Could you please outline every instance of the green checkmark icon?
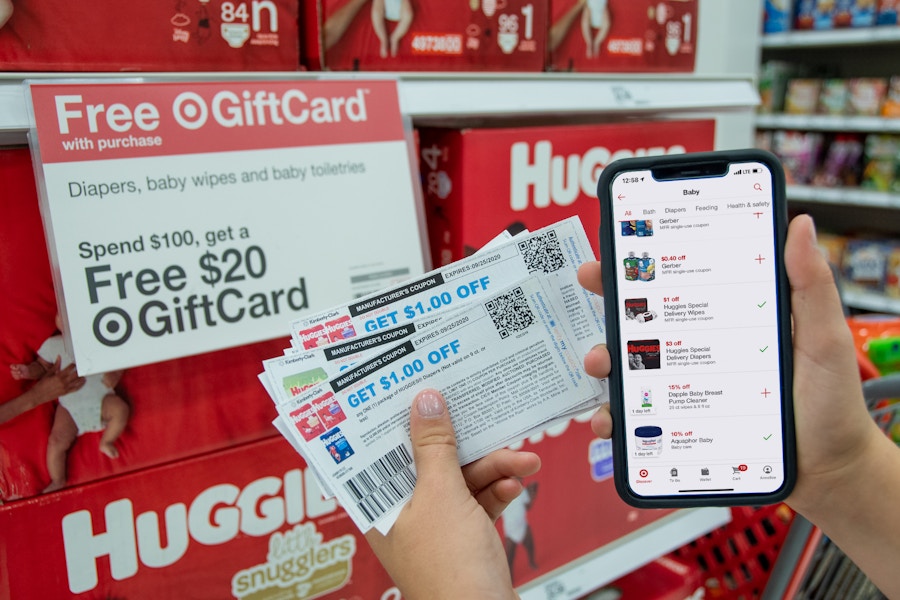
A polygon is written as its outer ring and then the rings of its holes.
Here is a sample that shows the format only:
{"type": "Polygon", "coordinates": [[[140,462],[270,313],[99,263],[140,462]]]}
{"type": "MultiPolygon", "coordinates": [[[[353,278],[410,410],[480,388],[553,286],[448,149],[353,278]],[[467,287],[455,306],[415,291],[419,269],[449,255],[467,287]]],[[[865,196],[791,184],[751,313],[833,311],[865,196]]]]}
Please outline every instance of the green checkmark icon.
{"type": "Polygon", "coordinates": [[[761,308],[765,306],[767,302],[768,301],[764,301],[760,304],[757,304],[758,308],[761,308]]]}
{"type": "Polygon", "coordinates": [[[760,352],[765,352],[768,348],[768,346],[765,347],[760,349],[760,352]]]}
{"type": "Polygon", "coordinates": [[[766,436],[765,435],[763,439],[766,440],[770,439],[772,436],[772,434],[770,434],[766,436]]]}

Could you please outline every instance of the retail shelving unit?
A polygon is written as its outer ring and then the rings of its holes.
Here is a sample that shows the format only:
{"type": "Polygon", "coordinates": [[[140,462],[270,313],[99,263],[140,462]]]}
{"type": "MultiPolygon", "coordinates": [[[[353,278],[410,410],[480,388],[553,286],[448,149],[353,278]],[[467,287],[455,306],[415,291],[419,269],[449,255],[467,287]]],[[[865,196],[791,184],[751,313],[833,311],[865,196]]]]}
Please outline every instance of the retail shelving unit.
{"type": "Polygon", "coordinates": [[[889,44],[900,43],[900,29],[893,27],[873,27],[869,28],[843,29],[812,31],[793,31],[769,34],[763,37],[762,44],[763,49],[782,49],[865,46],[871,46],[875,44],[889,44]]]}
{"type": "MultiPolygon", "coordinates": [[[[761,40],[761,60],[775,59],[807,65],[828,65],[828,76],[849,77],[885,77],[900,73],[900,63],[896,51],[900,45],[900,27],[882,26],[815,31],[795,31],[764,35],[761,40]]],[[[879,192],[856,188],[827,188],[804,185],[788,186],[788,198],[791,203],[812,213],[820,225],[838,231],[858,231],[900,236],[900,193],[879,192]]],[[[892,134],[900,134],[900,119],[869,116],[761,114],[756,117],[757,129],[892,134]]],[[[880,312],[900,313],[900,301],[874,293],[846,290],[844,294],[844,302],[851,308],[880,312]]]]}

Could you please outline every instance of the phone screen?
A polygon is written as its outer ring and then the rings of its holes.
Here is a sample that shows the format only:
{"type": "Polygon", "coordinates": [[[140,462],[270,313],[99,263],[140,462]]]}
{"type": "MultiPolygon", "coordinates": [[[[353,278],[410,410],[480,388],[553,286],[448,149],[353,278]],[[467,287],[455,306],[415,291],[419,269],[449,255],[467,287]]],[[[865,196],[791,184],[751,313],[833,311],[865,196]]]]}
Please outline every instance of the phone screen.
{"type": "Polygon", "coordinates": [[[614,263],[614,287],[603,291],[616,302],[615,348],[619,366],[617,391],[621,394],[619,442],[624,444],[624,481],[636,498],[766,495],[785,491],[793,427],[786,424],[785,405],[790,406],[790,332],[778,228],[784,224],[777,205],[771,166],[756,160],[722,162],[716,173],[697,176],[690,167],[627,170],[615,173],[609,183],[610,222],[605,229],[614,263]]]}

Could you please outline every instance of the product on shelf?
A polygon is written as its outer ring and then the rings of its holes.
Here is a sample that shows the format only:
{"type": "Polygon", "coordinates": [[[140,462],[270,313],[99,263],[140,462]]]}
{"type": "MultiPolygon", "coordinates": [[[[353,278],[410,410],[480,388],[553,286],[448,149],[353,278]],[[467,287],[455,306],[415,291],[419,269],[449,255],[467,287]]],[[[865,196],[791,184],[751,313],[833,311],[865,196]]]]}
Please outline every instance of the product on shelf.
{"type": "Polygon", "coordinates": [[[841,285],[846,290],[856,292],[862,291],[883,293],[887,298],[900,299],[900,240],[888,238],[862,238],[838,234],[826,231],[819,231],[817,235],[818,246],[830,264],[834,266],[841,285]]]}
{"type": "Polygon", "coordinates": [[[860,28],[884,25],[897,25],[900,2],[896,0],[765,0],[763,34],[781,33],[791,30],[827,30],[835,28],[860,28]]]}
{"type": "Polygon", "coordinates": [[[842,115],[847,114],[850,100],[851,90],[850,84],[846,79],[831,78],[823,81],[821,85],[816,112],[820,114],[831,115],[842,115]]]}
{"type": "Polygon", "coordinates": [[[763,33],[777,33],[791,30],[792,8],[792,0],[764,0],[763,27],[763,33]]]}
{"type": "Polygon", "coordinates": [[[900,10],[900,0],[877,0],[876,25],[898,25],[898,10],[900,10]]]}
{"type": "Polygon", "coordinates": [[[829,264],[836,268],[840,267],[842,263],[844,250],[849,239],[845,236],[826,231],[820,231],[817,231],[817,245],[822,252],[829,264]]]}
{"type": "MultiPolygon", "coordinates": [[[[880,6],[876,6],[876,0],[797,0],[794,15],[794,28],[800,30],[808,29],[825,30],[835,28],[860,27],[868,27],[877,24],[890,24],[889,13],[892,7],[884,6],[884,21],[878,20],[882,13],[880,6]]],[[[890,1],[881,4],[891,5],[890,1]]]]}
{"type": "Polygon", "coordinates": [[[795,29],[801,30],[808,29],[831,29],[834,25],[833,21],[835,0],[797,0],[795,10],[794,25],[795,29]]]}
{"type": "Polygon", "coordinates": [[[549,0],[475,0],[449,3],[441,0],[324,0],[305,3],[318,5],[318,12],[309,6],[304,9],[304,34],[311,43],[305,44],[305,60],[311,68],[346,71],[509,71],[538,72],[544,69],[547,51],[547,31],[549,0]]]}
{"type": "Polygon", "coordinates": [[[754,146],[757,148],[769,151],[774,153],[774,131],[765,129],[757,129],[754,133],[754,146]]]}
{"type": "Polygon", "coordinates": [[[15,71],[296,71],[299,67],[298,3],[291,0],[177,0],[170,2],[121,2],[114,0],[97,0],[88,4],[64,0],[43,0],[39,2],[15,2],[11,17],[0,29],[0,70],[15,71]]]}
{"type": "Polygon", "coordinates": [[[895,241],[888,247],[887,254],[884,292],[888,297],[895,298],[900,298],[900,241],[895,241]]]}
{"type": "Polygon", "coordinates": [[[900,183],[897,179],[898,161],[898,155],[900,155],[900,136],[876,134],[870,134],[866,137],[864,164],[861,185],[864,189],[883,192],[892,191],[900,191],[900,183]]]}
{"type": "Polygon", "coordinates": [[[551,0],[551,21],[549,25],[549,69],[559,71],[602,72],[690,72],[694,70],[698,35],[697,26],[698,0],[551,0]]]}
{"type": "Polygon", "coordinates": [[[594,251],[598,250],[599,209],[596,187],[600,171],[613,160],[624,157],[709,150],[713,149],[715,124],[712,120],[690,121],[669,121],[557,126],[457,129],[449,128],[420,128],[420,170],[422,174],[432,259],[435,265],[444,265],[471,254],[504,229],[514,232],[537,229],[573,215],[580,215],[586,231],[595,233],[591,240],[594,251]]]}
{"type": "Polygon", "coordinates": [[[774,132],[772,138],[772,150],[780,159],[784,167],[787,183],[803,185],[810,184],[816,171],[824,140],[823,134],[816,132],[786,131],[780,130],[774,132]]]}
{"type": "Polygon", "coordinates": [[[876,116],[881,114],[882,105],[887,91],[887,81],[882,78],[855,78],[848,81],[849,95],[849,114],[861,116],[876,116]]]}
{"type": "Polygon", "coordinates": [[[784,61],[769,60],[762,64],[760,71],[759,82],[760,104],[757,111],[764,114],[780,113],[783,109],[789,80],[796,74],[797,68],[791,63],[784,61]]]}
{"type": "Polygon", "coordinates": [[[888,240],[859,238],[849,240],[843,253],[841,269],[841,277],[845,289],[849,290],[872,291],[884,292],[887,273],[887,261],[892,245],[888,240]]]}
{"type": "Polygon", "coordinates": [[[798,71],[793,65],[779,61],[769,61],[761,67],[759,82],[761,102],[758,112],[763,113],[782,113],[792,115],[804,115],[819,114],[833,116],[885,116],[900,115],[900,78],[892,78],[890,85],[887,79],[874,77],[845,79],[841,78],[829,78],[823,79],[791,76],[798,71]]]}
{"type": "Polygon", "coordinates": [[[838,28],[847,27],[867,27],[875,24],[877,13],[875,4],[875,0],[836,0],[834,3],[835,7],[833,17],[834,26],[838,28]]]}
{"type": "Polygon", "coordinates": [[[0,589],[2,598],[189,598],[253,600],[277,598],[396,598],[394,584],[350,518],[334,499],[324,499],[313,472],[279,436],[65,490],[59,493],[0,507],[0,552],[3,556],[4,576],[0,589]],[[41,564],[40,577],[32,568],[41,564]]]}
{"type": "Polygon", "coordinates": [[[894,118],[900,117],[900,76],[892,76],[889,81],[881,112],[882,116],[894,118]]]}
{"type": "Polygon", "coordinates": [[[862,134],[841,133],[834,136],[827,145],[822,162],[815,171],[811,183],[818,186],[831,187],[854,187],[860,185],[860,169],[864,146],[862,134]]]}
{"type": "Polygon", "coordinates": [[[755,132],[755,147],[768,150],[777,155],[782,162],[788,184],[811,185],[833,188],[837,187],[848,188],[860,187],[866,190],[895,193],[900,192],[900,136],[850,132],[826,133],[810,131],[760,129],[755,132]]]}
{"type": "Polygon", "coordinates": [[[820,91],[822,86],[822,81],[818,79],[806,78],[796,78],[788,81],[784,104],[784,112],[787,114],[799,114],[806,115],[815,113],[818,107],[820,91]]]}

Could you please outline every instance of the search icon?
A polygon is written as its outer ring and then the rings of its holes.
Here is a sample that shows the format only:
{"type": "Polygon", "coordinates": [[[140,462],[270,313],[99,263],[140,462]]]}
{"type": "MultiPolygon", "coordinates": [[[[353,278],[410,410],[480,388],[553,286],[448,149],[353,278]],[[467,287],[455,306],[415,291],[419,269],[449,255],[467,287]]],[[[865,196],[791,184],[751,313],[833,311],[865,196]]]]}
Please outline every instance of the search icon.
{"type": "Polygon", "coordinates": [[[761,191],[762,191],[762,188],[760,184],[759,183],[755,183],[753,186],[754,190],[761,191]]]}

